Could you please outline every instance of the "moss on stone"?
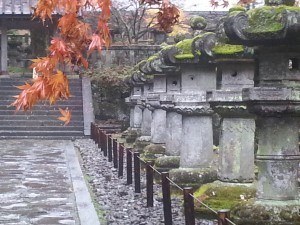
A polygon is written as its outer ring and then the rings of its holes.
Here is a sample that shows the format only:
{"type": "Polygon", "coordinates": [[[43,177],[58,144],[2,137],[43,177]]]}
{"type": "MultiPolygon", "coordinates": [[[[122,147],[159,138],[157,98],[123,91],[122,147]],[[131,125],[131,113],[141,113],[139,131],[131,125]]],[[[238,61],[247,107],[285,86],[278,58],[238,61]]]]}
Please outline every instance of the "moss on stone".
{"type": "Polygon", "coordinates": [[[192,47],[193,39],[186,39],[184,40],[183,40],[179,42],[175,45],[180,52],[180,54],[192,54],[192,47]]]}
{"type": "Polygon", "coordinates": [[[215,181],[217,177],[216,169],[210,168],[181,168],[177,169],[172,169],[170,172],[170,178],[176,183],[180,186],[184,186],[185,187],[190,186],[194,188],[198,188],[203,184],[215,181]]]}
{"type": "Polygon", "coordinates": [[[156,167],[165,168],[178,168],[179,166],[180,161],[180,157],[178,156],[162,156],[164,157],[160,157],[155,161],[155,165],[156,167]]]}
{"type": "Polygon", "coordinates": [[[241,6],[235,6],[229,9],[229,13],[237,11],[242,12],[240,11],[244,12],[247,10],[243,7],[241,6]]]}
{"type": "MultiPolygon", "coordinates": [[[[246,201],[254,197],[256,192],[255,188],[244,185],[230,184],[223,183],[219,181],[209,184],[205,184],[198,189],[194,194],[194,196],[215,210],[226,209],[232,209],[233,207],[241,202],[246,201]]],[[[195,211],[203,215],[204,214],[207,218],[213,215],[211,211],[201,205],[197,205],[195,208],[195,211]]]]}
{"type": "Polygon", "coordinates": [[[217,55],[234,55],[239,53],[243,53],[245,48],[243,45],[237,45],[223,44],[219,44],[221,45],[216,45],[212,50],[213,53],[217,55]]]}
{"type": "Polygon", "coordinates": [[[247,201],[241,202],[233,207],[231,213],[232,217],[237,225],[245,224],[250,225],[264,224],[265,225],[300,225],[300,217],[299,212],[300,208],[299,201],[274,201],[258,202],[253,199],[247,201]]]}
{"type": "Polygon", "coordinates": [[[278,7],[274,6],[266,6],[250,10],[247,13],[249,17],[249,27],[246,32],[253,33],[268,33],[277,32],[283,29],[284,28],[284,24],[282,22],[282,16],[284,11],[289,11],[300,12],[300,7],[288,6],[286,6],[282,5],[278,7]]]}
{"type": "Polygon", "coordinates": [[[149,62],[154,60],[160,57],[159,56],[158,54],[155,54],[151,56],[146,60],[149,62]]]}
{"type": "Polygon", "coordinates": [[[145,147],[143,151],[143,156],[141,157],[145,160],[152,161],[165,154],[165,147],[163,145],[159,144],[150,144],[145,147]]]}
{"type": "Polygon", "coordinates": [[[200,16],[195,16],[191,18],[190,21],[190,25],[192,29],[196,30],[203,29],[207,26],[207,22],[205,18],[200,16]]]}
{"type": "Polygon", "coordinates": [[[193,59],[196,57],[192,54],[181,54],[179,55],[175,55],[175,58],[178,60],[193,59]]]}

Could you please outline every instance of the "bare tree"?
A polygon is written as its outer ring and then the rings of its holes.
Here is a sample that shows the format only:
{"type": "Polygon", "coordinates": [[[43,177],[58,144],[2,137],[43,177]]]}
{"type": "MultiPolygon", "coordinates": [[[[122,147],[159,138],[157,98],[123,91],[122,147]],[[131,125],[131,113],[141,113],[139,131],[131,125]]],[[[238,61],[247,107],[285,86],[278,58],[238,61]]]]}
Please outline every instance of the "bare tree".
{"type": "Polygon", "coordinates": [[[137,43],[139,39],[141,39],[147,32],[151,31],[152,27],[155,23],[155,13],[152,8],[150,9],[148,5],[144,3],[142,3],[138,0],[129,0],[125,1],[120,0],[116,1],[113,1],[112,6],[112,15],[110,23],[113,27],[118,29],[121,35],[122,41],[130,44],[137,43]]]}

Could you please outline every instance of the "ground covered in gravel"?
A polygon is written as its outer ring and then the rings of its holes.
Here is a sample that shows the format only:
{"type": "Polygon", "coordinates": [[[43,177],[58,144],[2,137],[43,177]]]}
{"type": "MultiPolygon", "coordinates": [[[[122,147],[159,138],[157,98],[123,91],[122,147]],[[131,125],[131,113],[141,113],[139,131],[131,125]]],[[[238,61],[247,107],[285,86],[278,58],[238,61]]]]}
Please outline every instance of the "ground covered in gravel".
{"type": "MultiPolygon", "coordinates": [[[[91,190],[94,196],[94,200],[99,209],[99,213],[101,218],[101,225],[164,225],[162,198],[160,185],[156,184],[154,188],[155,199],[154,200],[154,207],[148,208],[146,206],[146,198],[145,175],[142,173],[142,193],[134,193],[134,185],[126,185],[126,175],[122,178],[118,178],[117,171],[113,166],[96,146],[92,140],[86,139],[76,140],[74,144],[78,149],[81,156],[83,171],[85,174],[90,185],[91,190]]],[[[179,196],[172,196],[173,225],[185,225],[182,203],[182,198],[179,196]]],[[[213,225],[217,222],[207,221],[197,221],[196,225],[213,225]]]]}

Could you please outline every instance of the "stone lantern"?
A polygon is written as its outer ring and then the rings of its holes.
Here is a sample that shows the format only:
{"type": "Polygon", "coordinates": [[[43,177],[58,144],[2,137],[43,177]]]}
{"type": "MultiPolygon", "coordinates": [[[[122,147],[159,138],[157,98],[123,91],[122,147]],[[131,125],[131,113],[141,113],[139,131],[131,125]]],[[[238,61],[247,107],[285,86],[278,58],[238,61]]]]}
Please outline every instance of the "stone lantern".
{"type": "Polygon", "coordinates": [[[150,78],[150,79],[145,75],[143,73],[144,80],[143,78],[142,84],[143,82],[143,86],[142,90],[143,90],[141,98],[141,102],[139,105],[142,110],[143,110],[142,115],[141,133],[141,137],[139,139],[142,141],[147,141],[149,142],[151,138],[151,129],[152,117],[152,113],[146,106],[146,100],[149,93],[153,91],[153,79],[150,78]]]}
{"type": "Polygon", "coordinates": [[[300,8],[276,4],[279,2],[284,4],[291,1],[267,1],[271,5],[244,12],[231,13],[224,23],[226,33],[231,42],[248,46],[255,46],[255,53],[258,60],[258,74],[256,78],[256,87],[243,89],[243,100],[247,102],[248,109],[257,116],[256,127],[257,148],[256,161],[258,169],[257,194],[254,202],[249,201],[236,207],[233,211],[236,221],[240,224],[300,224],[300,209],[299,192],[297,180],[297,172],[300,158],[299,151],[299,127],[300,105],[300,33],[300,8]]]}
{"type": "Polygon", "coordinates": [[[141,128],[142,120],[142,110],[137,103],[141,101],[141,99],[143,84],[139,72],[134,72],[131,78],[130,83],[130,84],[132,87],[131,95],[127,98],[126,99],[126,103],[129,104],[130,108],[130,128],[135,130],[139,130],[141,128]]]}
{"type": "Polygon", "coordinates": [[[211,169],[214,156],[213,147],[213,139],[212,116],[213,112],[207,100],[207,94],[216,88],[216,82],[215,65],[211,60],[211,48],[215,45],[216,36],[212,33],[204,33],[191,39],[187,39],[180,42],[166,51],[164,56],[165,62],[169,65],[175,65],[180,67],[181,81],[181,90],[180,94],[174,94],[174,108],[176,112],[182,115],[182,125],[180,157],[180,168],[177,170],[172,170],[170,176],[179,183],[189,182],[190,184],[193,183],[197,186],[204,182],[212,182],[215,178],[215,170],[211,169]]]}
{"type": "Polygon", "coordinates": [[[165,144],[166,124],[166,111],[161,108],[160,101],[161,96],[166,94],[166,76],[159,67],[160,63],[160,57],[157,55],[155,55],[151,57],[146,61],[144,61],[139,65],[140,71],[149,76],[153,76],[153,90],[147,93],[146,98],[146,105],[148,109],[152,111],[151,136],[151,143],[156,144],[165,144]]]}

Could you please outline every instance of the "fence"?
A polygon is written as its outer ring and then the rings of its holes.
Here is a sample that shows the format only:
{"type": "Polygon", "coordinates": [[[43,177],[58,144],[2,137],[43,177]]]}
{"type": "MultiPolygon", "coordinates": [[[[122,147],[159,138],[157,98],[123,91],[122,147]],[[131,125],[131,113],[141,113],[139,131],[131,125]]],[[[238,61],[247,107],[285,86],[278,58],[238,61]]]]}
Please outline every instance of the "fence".
{"type": "Polygon", "coordinates": [[[108,157],[108,161],[113,163],[114,168],[116,168],[118,172],[118,177],[123,177],[124,173],[124,152],[126,159],[126,171],[127,185],[132,185],[134,179],[134,189],[136,193],[141,193],[141,162],[145,164],[146,170],[146,183],[147,207],[153,207],[153,198],[154,172],[160,175],[162,188],[163,207],[164,221],[165,225],[172,225],[171,187],[171,184],[183,192],[185,223],[187,225],[195,225],[195,220],[194,203],[195,201],[212,211],[215,214],[218,221],[218,225],[237,225],[230,220],[230,210],[226,209],[216,211],[198,199],[193,196],[193,189],[190,187],[186,187],[182,188],[171,180],[168,172],[160,172],[155,169],[152,161],[147,162],[142,159],[139,152],[135,152],[130,148],[125,148],[124,143],[118,143],[116,139],[111,136],[116,130],[105,127],[100,127],[93,123],[91,125],[91,138],[103,152],[104,157],[108,157]]]}

